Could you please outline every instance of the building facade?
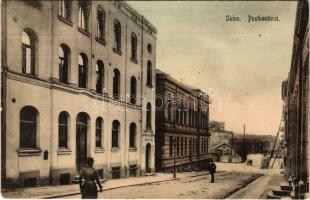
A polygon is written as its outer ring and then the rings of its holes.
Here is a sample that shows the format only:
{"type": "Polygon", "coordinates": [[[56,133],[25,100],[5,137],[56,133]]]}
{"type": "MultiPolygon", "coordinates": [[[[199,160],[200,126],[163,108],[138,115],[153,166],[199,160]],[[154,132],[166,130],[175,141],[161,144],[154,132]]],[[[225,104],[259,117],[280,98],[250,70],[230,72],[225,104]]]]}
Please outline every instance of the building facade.
{"type": "Polygon", "coordinates": [[[283,82],[284,87],[282,92],[285,108],[285,135],[284,139],[285,149],[285,165],[287,177],[293,176],[297,178],[297,182],[302,181],[306,186],[304,190],[300,190],[301,194],[307,192],[309,197],[309,186],[310,164],[310,153],[309,155],[310,148],[309,112],[309,24],[308,20],[309,16],[309,8],[308,1],[303,0],[298,2],[295,25],[295,31],[294,35],[291,65],[288,80],[283,82]]]}
{"type": "Polygon", "coordinates": [[[69,0],[49,1],[33,0],[35,1],[2,1],[2,8],[2,130],[2,186],[30,186],[50,184],[69,184],[85,164],[86,157],[92,156],[95,160],[95,167],[102,178],[118,178],[141,175],[154,171],[155,163],[155,94],[156,38],[157,30],[150,22],[126,3],[119,1],[95,1],[85,0],[73,1],[69,0]]]}
{"type": "Polygon", "coordinates": [[[212,156],[213,161],[219,161],[232,162],[232,160],[236,161],[238,156],[235,156],[235,154],[233,150],[232,141],[233,143],[234,132],[225,130],[225,124],[224,122],[220,122],[212,121],[210,124],[210,145],[209,149],[212,156]]]}
{"type": "MultiPolygon", "coordinates": [[[[232,142],[233,149],[235,153],[241,156],[245,156],[249,154],[254,154],[261,153],[259,154],[269,155],[272,151],[275,140],[275,137],[270,135],[248,135],[249,134],[245,135],[245,137],[242,135],[235,135],[232,142]]],[[[278,141],[276,144],[275,151],[278,151],[280,143],[278,141]]],[[[281,155],[280,153],[279,156],[281,155]]]]}
{"type": "Polygon", "coordinates": [[[209,96],[200,90],[185,85],[177,81],[169,75],[158,70],[157,69],[156,78],[156,154],[156,170],[161,171],[170,171],[174,166],[174,158],[175,156],[176,167],[181,170],[184,168],[198,166],[196,165],[206,166],[210,158],[208,151],[209,141],[209,133],[208,129],[209,117],[209,96]]]}

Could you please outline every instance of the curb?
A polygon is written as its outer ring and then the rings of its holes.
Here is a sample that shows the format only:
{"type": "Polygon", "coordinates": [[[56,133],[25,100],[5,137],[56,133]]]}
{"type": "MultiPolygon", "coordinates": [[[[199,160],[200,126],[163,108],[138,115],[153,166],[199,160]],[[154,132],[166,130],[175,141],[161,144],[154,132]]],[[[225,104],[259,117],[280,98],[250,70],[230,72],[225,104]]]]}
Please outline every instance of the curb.
{"type": "MultiPolygon", "coordinates": [[[[143,185],[150,184],[165,182],[173,181],[175,180],[179,180],[182,178],[172,178],[172,179],[157,181],[148,182],[135,184],[119,186],[109,188],[102,190],[105,191],[116,189],[127,187],[143,185]]],[[[57,195],[52,195],[42,196],[41,197],[39,196],[34,198],[40,199],[44,199],[59,198],[67,196],[76,195],[80,194],[80,192],[74,192],[65,194],[57,195]]]]}
{"type": "Polygon", "coordinates": [[[235,189],[227,194],[228,195],[224,195],[226,196],[222,198],[225,199],[226,199],[231,196],[235,193],[239,191],[240,189],[244,188],[258,179],[264,176],[264,174],[257,174],[258,176],[251,181],[250,181],[244,185],[235,189]]]}

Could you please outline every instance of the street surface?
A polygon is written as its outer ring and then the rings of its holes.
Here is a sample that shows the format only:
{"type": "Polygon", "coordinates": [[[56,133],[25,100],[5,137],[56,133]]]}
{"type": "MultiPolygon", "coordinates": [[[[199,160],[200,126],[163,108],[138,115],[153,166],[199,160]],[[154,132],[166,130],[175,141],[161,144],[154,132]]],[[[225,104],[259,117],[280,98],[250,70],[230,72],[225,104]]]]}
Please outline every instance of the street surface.
{"type": "MultiPolygon", "coordinates": [[[[216,174],[216,183],[210,183],[210,175],[206,173],[194,175],[198,172],[191,172],[189,176],[182,173],[178,174],[181,179],[167,182],[149,184],[134,186],[127,187],[104,191],[103,193],[100,193],[99,198],[107,198],[111,199],[116,198],[131,198],[129,199],[138,198],[178,198],[176,199],[185,198],[225,198],[234,191],[241,188],[245,185],[254,180],[261,175],[252,173],[232,172],[220,172],[216,174]]],[[[63,198],[80,198],[80,195],[74,195],[72,196],[68,196],[63,198]]]]}

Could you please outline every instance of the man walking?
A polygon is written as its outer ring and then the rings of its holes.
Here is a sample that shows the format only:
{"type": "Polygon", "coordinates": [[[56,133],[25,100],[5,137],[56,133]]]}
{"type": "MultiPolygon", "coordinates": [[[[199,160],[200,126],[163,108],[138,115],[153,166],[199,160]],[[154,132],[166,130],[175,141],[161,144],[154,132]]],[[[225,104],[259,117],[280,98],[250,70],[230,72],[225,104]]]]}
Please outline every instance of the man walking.
{"type": "Polygon", "coordinates": [[[212,159],[210,161],[210,165],[209,169],[211,176],[211,183],[214,183],[214,173],[216,173],[216,166],[212,159]]]}

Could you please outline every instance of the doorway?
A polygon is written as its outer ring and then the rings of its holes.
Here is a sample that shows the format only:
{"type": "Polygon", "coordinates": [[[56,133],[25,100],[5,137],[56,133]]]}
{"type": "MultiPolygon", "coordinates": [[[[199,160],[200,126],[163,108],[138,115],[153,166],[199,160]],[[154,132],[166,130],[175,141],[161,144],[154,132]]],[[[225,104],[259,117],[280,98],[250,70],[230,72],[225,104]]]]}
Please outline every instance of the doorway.
{"type": "Polygon", "coordinates": [[[87,157],[87,131],[88,119],[88,115],[85,113],[79,113],[77,117],[76,130],[76,165],[77,171],[79,171],[86,165],[87,157]]]}
{"type": "Polygon", "coordinates": [[[145,162],[146,169],[146,173],[151,173],[150,163],[151,159],[151,145],[149,142],[146,146],[146,158],[145,160],[146,164],[145,162]]]}

